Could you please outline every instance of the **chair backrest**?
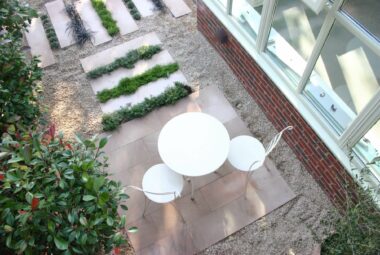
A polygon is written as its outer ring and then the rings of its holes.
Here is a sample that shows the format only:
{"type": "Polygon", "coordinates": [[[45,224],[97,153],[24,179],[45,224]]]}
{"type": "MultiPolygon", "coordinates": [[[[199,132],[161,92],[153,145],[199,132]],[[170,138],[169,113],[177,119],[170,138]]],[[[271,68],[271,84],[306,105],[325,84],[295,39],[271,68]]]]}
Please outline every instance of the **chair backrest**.
{"type": "Polygon", "coordinates": [[[266,156],[270,154],[273,149],[274,149],[280,140],[282,136],[283,133],[287,130],[292,130],[293,128],[293,126],[289,126],[285,128],[284,129],[274,136],[266,148],[266,156]]]}
{"type": "Polygon", "coordinates": [[[130,185],[124,187],[129,188],[136,190],[141,191],[141,192],[155,195],[172,195],[170,194],[174,195],[174,199],[175,199],[181,196],[181,193],[177,194],[177,192],[173,191],[175,192],[160,192],[162,193],[148,191],[136,186],[130,185]]]}

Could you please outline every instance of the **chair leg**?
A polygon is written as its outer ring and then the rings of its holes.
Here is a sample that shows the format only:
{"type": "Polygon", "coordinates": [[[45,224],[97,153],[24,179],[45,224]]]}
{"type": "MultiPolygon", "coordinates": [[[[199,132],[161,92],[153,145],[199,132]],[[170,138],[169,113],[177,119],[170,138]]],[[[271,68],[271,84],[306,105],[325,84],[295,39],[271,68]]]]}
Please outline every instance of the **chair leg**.
{"type": "Polygon", "coordinates": [[[146,211],[149,206],[151,201],[145,196],[144,207],[143,213],[142,217],[146,217],[145,216],[146,211]]]}
{"type": "Polygon", "coordinates": [[[251,171],[247,171],[245,183],[244,195],[246,199],[247,197],[247,192],[249,179],[250,175],[249,176],[250,172],[251,171]]]}
{"type": "Polygon", "coordinates": [[[169,203],[173,206],[180,216],[181,220],[185,225],[186,223],[184,219],[183,216],[179,210],[176,206],[174,201],[173,201],[169,203]]]}
{"type": "Polygon", "coordinates": [[[194,188],[193,181],[191,181],[191,200],[194,201],[194,188]]]}

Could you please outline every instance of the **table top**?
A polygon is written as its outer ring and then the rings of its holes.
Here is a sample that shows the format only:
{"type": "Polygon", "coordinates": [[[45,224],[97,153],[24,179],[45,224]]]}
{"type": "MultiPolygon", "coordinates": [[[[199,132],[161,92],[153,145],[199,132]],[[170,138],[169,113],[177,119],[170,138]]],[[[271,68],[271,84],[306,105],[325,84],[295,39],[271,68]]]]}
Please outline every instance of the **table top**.
{"type": "Polygon", "coordinates": [[[158,140],[158,150],[162,160],[167,166],[177,173],[187,176],[200,176],[205,175],[217,170],[226,160],[229,150],[230,137],[226,129],[222,123],[215,118],[207,114],[198,112],[191,112],[182,114],[175,117],[165,124],[160,133],[158,140]]]}

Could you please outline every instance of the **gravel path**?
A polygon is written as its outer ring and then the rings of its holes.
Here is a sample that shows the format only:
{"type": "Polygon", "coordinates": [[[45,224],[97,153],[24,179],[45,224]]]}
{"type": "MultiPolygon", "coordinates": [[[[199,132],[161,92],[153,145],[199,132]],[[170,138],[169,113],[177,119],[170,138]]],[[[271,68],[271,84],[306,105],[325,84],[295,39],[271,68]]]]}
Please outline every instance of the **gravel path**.
{"type": "MultiPolygon", "coordinates": [[[[156,32],[166,48],[180,65],[191,86],[203,88],[214,83],[220,88],[248,126],[254,136],[265,142],[269,141],[276,132],[274,128],[254,101],[250,97],[222,59],[212,47],[196,29],[196,5],[190,0],[185,0],[192,9],[192,14],[176,19],[172,18],[169,11],[165,14],[157,14],[137,22],[139,30],[131,34],[114,38],[111,42],[95,47],[89,42],[80,50],[76,45],[67,49],[54,51],[59,64],[45,69],[42,85],[44,91],[41,101],[47,108],[46,115],[49,121],[56,123],[58,129],[64,132],[67,137],[72,138],[74,134],[78,132],[87,135],[91,135],[101,132],[101,110],[88,81],[85,76],[79,61],[82,58],[150,32],[156,32]]],[[[277,148],[271,155],[282,175],[292,189],[297,195],[296,199],[202,252],[199,254],[311,254],[316,244],[321,241],[326,230],[320,220],[331,218],[333,207],[322,191],[285,143],[281,141],[277,148]]],[[[29,0],[30,4],[42,13],[46,13],[43,0],[29,0]]]]}

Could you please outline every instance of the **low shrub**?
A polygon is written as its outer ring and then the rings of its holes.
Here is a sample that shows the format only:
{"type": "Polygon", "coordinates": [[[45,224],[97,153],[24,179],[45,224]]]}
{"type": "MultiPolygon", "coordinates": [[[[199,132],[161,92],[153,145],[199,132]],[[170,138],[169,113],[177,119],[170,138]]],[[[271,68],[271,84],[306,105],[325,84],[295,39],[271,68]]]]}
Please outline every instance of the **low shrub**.
{"type": "Polygon", "coordinates": [[[141,16],[134,3],[132,0],[124,0],[124,2],[128,8],[130,12],[130,13],[135,20],[140,20],[141,18],[141,16]]]}
{"type": "Polygon", "coordinates": [[[90,30],[86,29],[84,25],[82,20],[76,10],[73,4],[65,4],[65,8],[66,12],[70,18],[70,22],[68,24],[67,30],[72,34],[74,38],[76,43],[81,47],[88,41],[92,40],[92,33],[90,30]]]}
{"type": "Polygon", "coordinates": [[[152,58],[152,56],[161,51],[161,47],[159,46],[143,46],[139,48],[134,50],[129,51],[124,57],[116,59],[115,61],[110,64],[97,68],[87,73],[87,77],[93,79],[97,78],[107,73],[109,73],[119,68],[124,67],[122,68],[132,69],[137,61],[144,59],[148,59],[152,58]]]}
{"type": "Polygon", "coordinates": [[[163,0],[152,0],[152,1],[155,6],[157,10],[161,11],[165,10],[165,4],[161,1],[163,0]]]}
{"type": "Polygon", "coordinates": [[[128,95],[133,93],[140,87],[150,82],[155,81],[161,78],[167,78],[173,73],[179,70],[179,66],[176,62],[172,64],[164,65],[165,66],[158,65],[154,67],[139,75],[129,78],[125,78],[119,81],[119,83],[117,86],[110,89],[105,89],[97,93],[97,98],[103,103],[113,98],[116,98],[122,95],[128,95]]]}
{"type": "Polygon", "coordinates": [[[57,49],[59,48],[59,44],[57,36],[47,15],[41,15],[41,20],[46,34],[51,48],[53,49],[57,49]]]}
{"type": "Polygon", "coordinates": [[[192,93],[192,89],[190,87],[183,84],[177,81],[174,86],[167,89],[161,94],[159,96],[147,98],[142,102],[133,106],[129,107],[122,108],[114,113],[104,115],[102,119],[103,131],[111,131],[116,129],[120,125],[125,122],[129,121],[133,119],[140,118],[146,115],[155,109],[163,106],[168,105],[175,104],[179,100],[187,96],[192,93]]]}
{"type": "Polygon", "coordinates": [[[105,27],[109,35],[112,36],[117,35],[115,34],[119,33],[119,29],[115,20],[113,19],[111,14],[106,7],[106,6],[103,0],[91,0],[92,5],[100,18],[103,26],[105,27]]]}
{"type": "MultiPolygon", "coordinates": [[[[107,253],[126,242],[121,232],[125,224],[125,215],[120,217],[118,213],[118,205],[129,197],[122,192],[121,184],[107,178],[108,174],[102,169],[107,166],[101,150],[108,141],[104,138],[99,140],[95,137],[87,140],[78,137],[76,142],[65,141],[62,134],[56,135],[54,125],[46,132],[33,135],[29,134],[20,135],[19,139],[13,139],[10,134],[4,134],[0,146],[0,170],[0,254],[96,254],[103,249],[107,253]]],[[[126,210],[125,206],[121,207],[126,210]]]]}

